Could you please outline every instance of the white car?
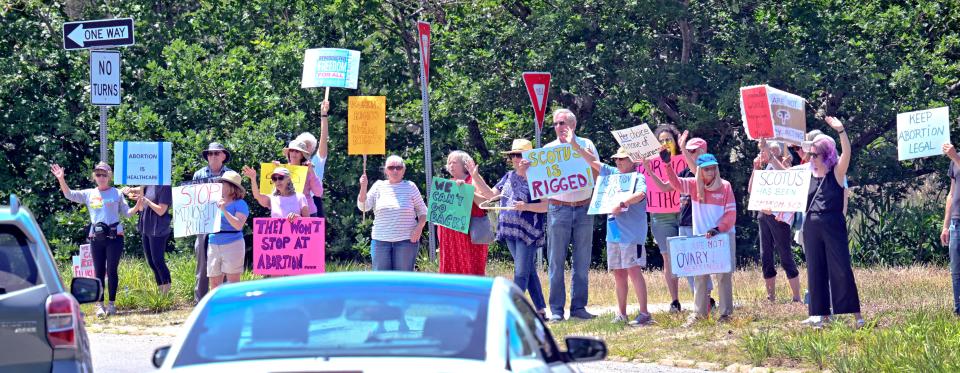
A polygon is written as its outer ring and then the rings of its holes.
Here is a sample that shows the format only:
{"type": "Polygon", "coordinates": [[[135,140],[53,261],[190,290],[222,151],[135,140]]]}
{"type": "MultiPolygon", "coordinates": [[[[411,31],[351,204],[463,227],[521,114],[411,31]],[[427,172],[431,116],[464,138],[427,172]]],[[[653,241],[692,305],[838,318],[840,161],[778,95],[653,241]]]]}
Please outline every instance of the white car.
{"type": "Polygon", "coordinates": [[[567,352],[558,348],[549,330],[513,283],[503,278],[392,272],[361,272],[288,277],[224,285],[209,294],[189,316],[183,332],[172,345],[159,348],[154,353],[153,362],[161,371],[190,372],[506,372],[574,372],[568,363],[603,360],[608,352],[605,343],[596,338],[566,337],[567,352]]]}

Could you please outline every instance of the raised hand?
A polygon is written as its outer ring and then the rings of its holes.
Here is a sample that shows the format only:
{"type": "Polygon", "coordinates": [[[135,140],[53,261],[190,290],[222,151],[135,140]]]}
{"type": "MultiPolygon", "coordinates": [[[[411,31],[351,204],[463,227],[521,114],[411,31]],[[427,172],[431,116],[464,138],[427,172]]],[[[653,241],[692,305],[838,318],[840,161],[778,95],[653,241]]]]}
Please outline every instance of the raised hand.
{"type": "Polygon", "coordinates": [[[362,189],[366,189],[368,184],[368,179],[366,174],[364,172],[359,179],[360,186],[362,189]]]}
{"type": "Polygon", "coordinates": [[[686,150],[686,145],[688,138],[689,134],[689,130],[684,130],[682,134],[680,136],[678,140],[678,144],[681,150],[681,151],[686,150]]]}
{"type": "Polygon", "coordinates": [[[957,155],[957,151],[953,144],[947,143],[942,145],[942,150],[944,154],[951,158],[955,158],[957,155]]]}
{"type": "Polygon", "coordinates": [[[824,121],[833,129],[838,132],[842,132],[844,131],[844,127],[843,123],[836,118],[831,116],[827,116],[824,121]]]}
{"type": "Polygon", "coordinates": [[[242,173],[247,177],[252,180],[256,180],[257,178],[257,171],[250,167],[245,165],[242,169],[242,173]]]}
{"type": "Polygon", "coordinates": [[[59,180],[63,180],[65,176],[65,172],[63,168],[57,164],[52,164],[51,167],[51,171],[54,176],[59,180]]]}
{"type": "Polygon", "coordinates": [[[330,105],[329,101],[326,101],[326,100],[322,102],[321,107],[321,114],[322,116],[326,116],[328,113],[330,105]]]}
{"type": "Polygon", "coordinates": [[[468,173],[472,175],[476,175],[478,172],[478,167],[476,163],[472,160],[468,158],[465,162],[465,168],[468,173]]]}

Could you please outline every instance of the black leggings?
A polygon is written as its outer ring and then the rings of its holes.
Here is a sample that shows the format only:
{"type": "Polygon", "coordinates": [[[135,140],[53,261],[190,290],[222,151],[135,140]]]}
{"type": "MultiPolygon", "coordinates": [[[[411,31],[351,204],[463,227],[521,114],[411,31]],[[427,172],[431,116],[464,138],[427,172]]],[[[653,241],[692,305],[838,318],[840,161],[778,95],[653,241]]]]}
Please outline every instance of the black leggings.
{"type": "Polygon", "coordinates": [[[798,276],[799,272],[791,249],[791,229],[789,225],[776,219],[774,215],[761,214],[759,220],[761,264],[764,279],[774,278],[777,274],[774,257],[774,252],[780,256],[781,265],[785,272],[788,279],[792,279],[798,276]]]}
{"type": "Polygon", "coordinates": [[[860,313],[860,301],[851,263],[845,217],[842,213],[833,212],[824,214],[816,213],[808,213],[803,228],[803,240],[807,262],[808,286],[810,297],[809,316],[826,316],[831,314],[860,313]]]}
{"type": "MultiPolygon", "coordinates": [[[[118,288],[118,268],[120,259],[123,249],[123,237],[119,236],[114,239],[108,239],[100,241],[94,240],[90,241],[92,255],[96,278],[100,280],[103,285],[108,288],[109,298],[110,302],[115,301],[118,288]],[[109,281],[104,282],[106,276],[109,281]]],[[[103,296],[98,301],[103,302],[103,296]]]]}
{"type": "Polygon", "coordinates": [[[142,241],[144,253],[148,264],[153,272],[157,286],[171,283],[170,273],[165,261],[165,251],[171,234],[162,236],[142,236],[142,241]]]}

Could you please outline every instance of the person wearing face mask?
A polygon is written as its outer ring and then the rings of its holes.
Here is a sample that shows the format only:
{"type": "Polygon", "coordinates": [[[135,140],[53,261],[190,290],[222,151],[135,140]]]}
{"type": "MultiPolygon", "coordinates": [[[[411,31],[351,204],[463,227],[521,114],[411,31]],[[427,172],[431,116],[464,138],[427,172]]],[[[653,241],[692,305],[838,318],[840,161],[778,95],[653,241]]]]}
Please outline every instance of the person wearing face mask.
{"type": "Polygon", "coordinates": [[[91,224],[88,234],[96,277],[108,288],[109,302],[105,308],[102,295],[95,305],[95,312],[98,317],[116,314],[115,302],[119,283],[118,268],[123,249],[124,228],[120,221],[121,216],[128,217],[143,205],[139,200],[136,207],[131,208],[119,190],[112,186],[112,169],[108,164],[101,162],[95,166],[91,176],[96,184],[95,188],[72,190],[65,181],[65,170],[57,164],[51,165],[51,171],[57,180],[61,191],[68,200],[85,205],[88,210],[91,224]]]}
{"type": "Polygon", "coordinates": [[[836,118],[828,116],[824,119],[828,125],[837,132],[841,143],[842,153],[838,157],[835,140],[827,135],[817,136],[807,154],[812,173],[808,201],[803,228],[803,240],[807,261],[808,287],[810,295],[809,314],[812,317],[805,322],[817,328],[829,319],[831,314],[853,313],[855,317],[855,326],[860,327],[865,323],[860,311],[860,300],[851,264],[848,235],[844,210],[845,202],[845,190],[843,186],[849,166],[851,155],[851,145],[842,123],[836,118]]]}
{"type": "Polygon", "coordinates": [[[365,173],[359,179],[360,188],[357,200],[357,208],[364,212],[373,210],[375,215],[371,237],[371,251],[374,270],[390,270],[413,271],[423,229],[427,222],[427,208],[417,186],[412,182],[403,179],[405,168],[403,159],[396,155],[390,155],[385,163],[386,180],[378,180],[368,189],[368,179],[365,173]]]}
{"type": "MultiPolygon", "coordinates": [[[[457,274],[484,275],[488,251],[488,244],[474,244],[469,234],[460,232],[441,226],[436,226],[439,245],[439,273],[457,274]]],[[[473,159],[465,152],[456,149],[448,155],[445,168],[453,180],[461,184],[476,185],[475,179],[470,174],[467,167],[475,164],[473,159]]],[[[475,193],[471,209],[471,217],[482,217],[487,213],[478,206],[484,199],[475,193]]]]}
{"type": "MultiPolygon", "coordinates": [[[[699,156],[696,160],[697,169],[695,177],[679,178],[673,169],[668,167],[666,173],[668,184],[664,184],[658,177],[651,178],[666,191],[675,190],[691,195],[693,234],[709,238],[722,233],[729,233],[731,244],[731,263],[735,263],[735,240],[736,200],[729,182],[721,178],[716,157],[708,153],[699,156]]],[[[729,321],[733,311],[732,288],[732,269],[731,272],[715,274],[719,300],[718,302],[719,322],[729,321]]],[[[688,319],[686,326],[690,326],[698,320],[707,317],[711,309],[708,292],[706,290],[706,280],[710,275],[695,276],[694,311],[688,319]]],[[[649,168],[649,160],[645,160],[645,166],[649,168]]]]}

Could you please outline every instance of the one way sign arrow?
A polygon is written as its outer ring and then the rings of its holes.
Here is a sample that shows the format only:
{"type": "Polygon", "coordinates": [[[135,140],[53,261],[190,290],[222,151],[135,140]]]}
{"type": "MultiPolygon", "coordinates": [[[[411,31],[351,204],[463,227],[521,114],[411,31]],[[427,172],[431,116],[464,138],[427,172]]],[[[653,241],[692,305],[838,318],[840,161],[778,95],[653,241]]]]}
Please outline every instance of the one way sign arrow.
{"type": "Polygon", "coordinates": [[[134,27],[132,18],[123,18],[121,19],[112,19],[74,22],[65,23],[63,26],[63,45],[66,50],[114,47],[121,46],[125,46],[134,44],[134,27]]]}

